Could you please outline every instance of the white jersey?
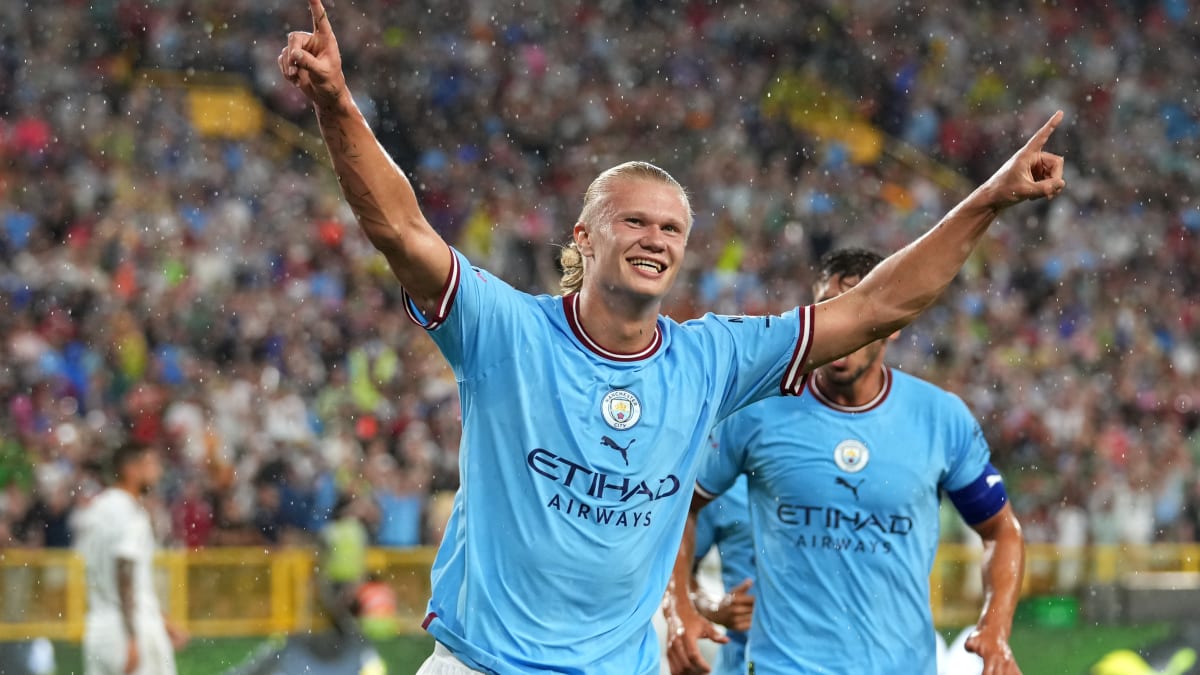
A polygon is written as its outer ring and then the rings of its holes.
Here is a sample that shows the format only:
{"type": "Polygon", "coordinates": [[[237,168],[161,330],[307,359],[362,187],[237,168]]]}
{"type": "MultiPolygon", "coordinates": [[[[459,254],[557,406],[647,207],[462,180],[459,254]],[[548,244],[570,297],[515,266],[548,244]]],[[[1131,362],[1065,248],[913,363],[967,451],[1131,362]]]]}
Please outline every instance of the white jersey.
{"type": "Polygon", "coordinates": [[[152,525],[147,512],[134,496],[122,489],[109,488],[97,496],[85,509],[76,524],[77,549],[85,561],[87,573],[88,609],[89,616],[120,619],[120,600],[117,585],[117,558],[133,561],[133,582],[135,613],[140,616],[161,617],[160,605],[154,589],[153,565],[156,546],[152,525]]]}

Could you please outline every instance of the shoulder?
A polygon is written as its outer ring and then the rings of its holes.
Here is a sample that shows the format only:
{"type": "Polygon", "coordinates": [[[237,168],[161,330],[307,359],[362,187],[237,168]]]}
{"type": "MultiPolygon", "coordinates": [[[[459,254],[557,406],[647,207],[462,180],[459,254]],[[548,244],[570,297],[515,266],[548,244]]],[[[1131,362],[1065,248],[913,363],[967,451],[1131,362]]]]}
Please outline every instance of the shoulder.
{"type": "Polygon", "coordinates": [[[961,408],[965,411],[966,405],[958,395],[928,381],[895,368],[891,368],[893,393],[898,394],[909,400],[920,401],[933,407],[961,408]]]}
{"type": "Polygon", "coordinates": [[[808,308],[795,308],[781,314],[769,315],[733,315],[717,314],[709,312],[698,318],[687,320],[680,324],[680,328],[686,331],[705,332],[720,331],[726,333],[749,329],[770,328],[774,326],[797,322],[801,319],[802,310],[807,312],[808,308]]]}

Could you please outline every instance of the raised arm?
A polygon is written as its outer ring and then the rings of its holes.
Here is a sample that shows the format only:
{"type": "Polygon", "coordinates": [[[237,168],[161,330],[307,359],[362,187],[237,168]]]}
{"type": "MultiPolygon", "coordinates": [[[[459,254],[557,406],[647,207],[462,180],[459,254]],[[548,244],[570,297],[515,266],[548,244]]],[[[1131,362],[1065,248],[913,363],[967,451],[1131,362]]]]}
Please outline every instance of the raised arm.
{"type": "Polygon", "coordinates": [[[910,323],[936,300],[953,279],[989,226],[1002,210],[1022,201],[1055,197],[1065,186],[1062,157],[1043,151],[1043,147],[1064,116],[1060,110],[1015,154],[989,179],[943,217],[940,222],[923,236],[884,260],[853,289],[815,307],[814,340],[806,367],[810,370],[856,350],[864,345],[887,336],[910,323]]]}
{"type": "Polygon", "coordinates": [[[339,48],[326,11],[320,0],[308,0],[313,19],[313,32],[289,32],[287,45],[277,60],[283,76],[302,91],[314,105],[323,137],[344,194],[367,238],[386,257],[394,274],[421,310],[427,313],[433,310],[441,295],[452,266],[451,254],[448,247],[423,216],[410,182],[378,142],[348,90],[342,68],[339,48]]]}
{"type": "Polygon", "coordinates": [[[693,498],[664,604],[664,611],[667,627],[667,655],[672,675],[701,675],[712,671],[699,650],[698,639],[705,638],[722,643],[729,642],[727,638],[707,619],[700,614],[693,603],[691,595],[692,570],[694,562],[697,518],[699,511],[712,500],[697,493],[693,498]]]}
{"type": "Polygon", "coordinates": [[[1021,675],[1008,643],[1014,612],[1019,598],[1023,577],[1025,558],[1024,544],[1019,523],[1009,503],[999,513],[974,527],[983,539],[984,547],[982,561],[984,604],[976,630],[966,639],[965,648],[984,659],[984,675],[1021,675]]]}

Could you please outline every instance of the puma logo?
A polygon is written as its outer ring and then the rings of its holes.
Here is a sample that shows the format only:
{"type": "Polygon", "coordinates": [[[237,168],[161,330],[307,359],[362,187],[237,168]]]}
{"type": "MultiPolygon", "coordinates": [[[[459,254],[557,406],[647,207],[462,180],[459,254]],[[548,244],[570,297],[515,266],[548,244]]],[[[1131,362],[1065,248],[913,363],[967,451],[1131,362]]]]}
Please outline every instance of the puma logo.
{"type": "Polygon", "coordinates": [[[632,444],[636,442],[636,439],[631,439],[629,443],[624,447],[622,447],[614,440],[607,436],[602,436],[601,444],[619,452],[626,465],[629,465],[627,454],[627,450],[632,444]]]}
{"type": "Polygon", "coordinates": [[[847,488],[852,492],[856,501],[858,501],[859,497],[857,490],[865,481],[865,479],[861,480],[856,484],[852,484],[844,478],[839,476],[835,480],[836,484],[847,488]]]}

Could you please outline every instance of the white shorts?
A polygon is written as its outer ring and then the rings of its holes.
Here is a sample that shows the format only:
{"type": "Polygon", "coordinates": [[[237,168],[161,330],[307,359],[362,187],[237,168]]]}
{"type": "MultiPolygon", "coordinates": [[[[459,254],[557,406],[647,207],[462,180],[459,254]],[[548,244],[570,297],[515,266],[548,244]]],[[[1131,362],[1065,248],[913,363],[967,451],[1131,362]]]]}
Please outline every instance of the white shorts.
{"type": "Polygon", "coordinates": [[[481,672],[469,667],[456,658],[451,652],[440,643],[436,643],[433,654],[428,658],[415,675],[456,675],[477,674],[481,672]]]}
{"type": "MultiPolygon", "coordinates": [[[[126,656],[126,634],[119,618],[105,617],[89,617],[86,622],[83,643],[84,675],[124,675],[126,656]]],[[[134,675],[176,675],[174,651],[161,616],[155,617],[141,617],[137,618],[139,665],[134,675]]]]}

